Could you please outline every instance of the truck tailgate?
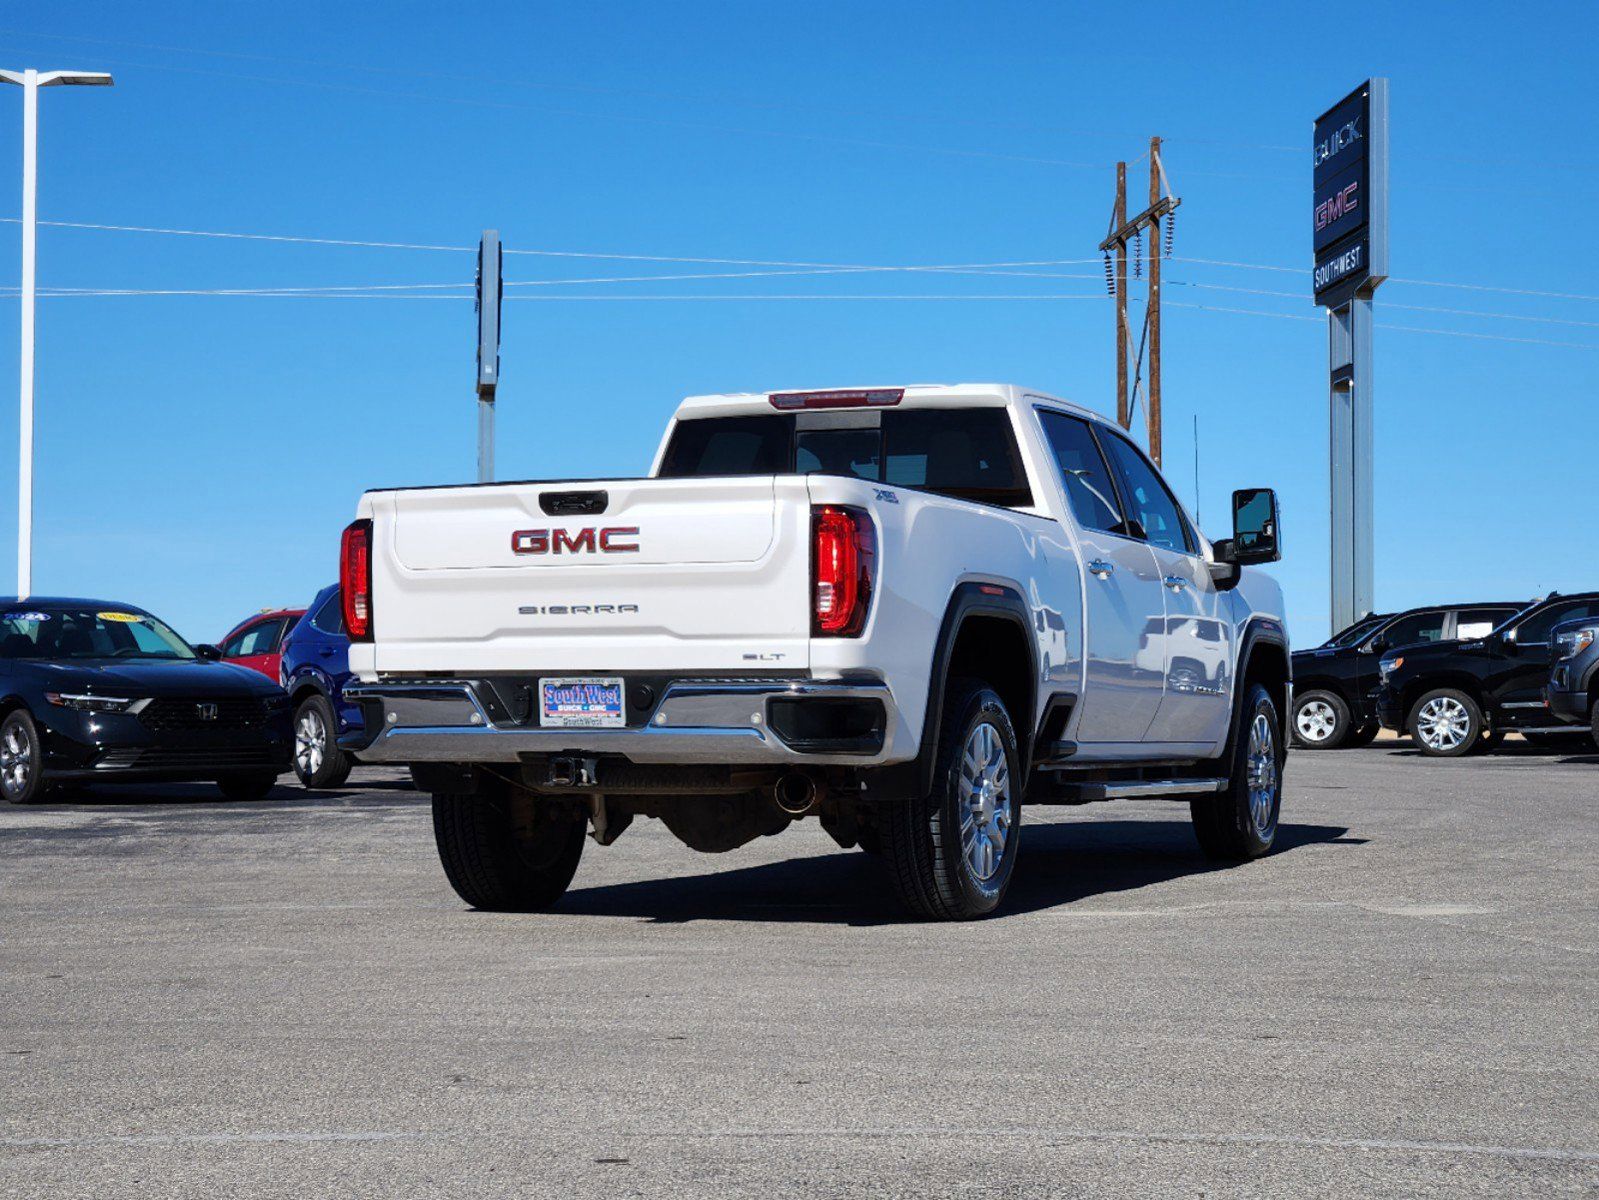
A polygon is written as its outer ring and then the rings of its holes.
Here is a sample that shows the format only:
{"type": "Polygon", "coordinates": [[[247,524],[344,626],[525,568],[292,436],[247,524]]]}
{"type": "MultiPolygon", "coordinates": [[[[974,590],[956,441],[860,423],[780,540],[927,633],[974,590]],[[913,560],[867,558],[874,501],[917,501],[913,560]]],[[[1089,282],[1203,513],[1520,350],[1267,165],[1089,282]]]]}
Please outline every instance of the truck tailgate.
{"type": "Polygon", "coordinates": [[[376,669],[385,674],[443,671],[455,673],[633,671],[702,672],[804,669],[808,666],[810,549],[809,502],[803,477],[758,477],[534,483],[406,490],[373,494],[373,598],[376,669]],[[604,493],[603,510],[581,515],[546,515],[540,497],[573,492],[604,493]]]}

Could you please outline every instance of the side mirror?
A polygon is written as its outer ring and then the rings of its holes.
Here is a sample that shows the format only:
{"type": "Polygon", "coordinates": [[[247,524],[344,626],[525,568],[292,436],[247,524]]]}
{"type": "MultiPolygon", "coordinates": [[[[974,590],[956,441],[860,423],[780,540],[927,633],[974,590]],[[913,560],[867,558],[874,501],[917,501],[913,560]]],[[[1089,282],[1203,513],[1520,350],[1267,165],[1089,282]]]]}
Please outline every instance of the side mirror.
{"type": "Polygon", "coordinates": [[[1380,655],[1384,653],[1391,648],[1388,640],[1382,637],[1378,637],[1371,642],[1368,647],[1368,652],[1380,655]]]}
{"type": "Polygon", "coordinates": [[[212,644],[200,644],[194,647],[200,659],[208,661],[219,661],[222,657],[220,649],[212,644]]]}
{"type": "Polygon", "coordinates": [[[1274,490],[1267,488],[1237,489],[1233,494],[1233,536],[1226,544],[1227,561],[1239,566],[1279,561],[1281,556],[1279,538],[1280,516],[1278,502],[1274,490]]]}

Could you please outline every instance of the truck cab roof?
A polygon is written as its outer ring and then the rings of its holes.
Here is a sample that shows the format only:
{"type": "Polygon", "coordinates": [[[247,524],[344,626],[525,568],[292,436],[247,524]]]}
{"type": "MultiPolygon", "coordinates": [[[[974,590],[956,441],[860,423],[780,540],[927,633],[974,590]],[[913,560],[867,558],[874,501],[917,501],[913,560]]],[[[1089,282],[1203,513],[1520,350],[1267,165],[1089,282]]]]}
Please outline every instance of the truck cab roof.
{"type": "Polygon", "coordinates": [[[720,416],[746,415],[776,411],[799,411],[809,408],[832,409],[987,407],[1024,406],[1043,403],[1095,421],[1107,420],[1103,415],[1075,403],[1037,390],[1014,384],[984,383],[877,385],[695,395],[684,399],[674,414],[678,420],[720,416]]]}

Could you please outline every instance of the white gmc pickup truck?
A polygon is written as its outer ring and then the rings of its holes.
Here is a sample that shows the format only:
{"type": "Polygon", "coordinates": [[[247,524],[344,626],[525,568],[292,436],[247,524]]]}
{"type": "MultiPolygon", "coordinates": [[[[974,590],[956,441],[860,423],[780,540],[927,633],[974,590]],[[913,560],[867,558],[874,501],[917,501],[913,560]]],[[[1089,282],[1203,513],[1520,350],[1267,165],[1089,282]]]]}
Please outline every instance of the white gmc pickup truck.
{"type": "Polygon", "coordinates": [[[1280,804],[1290,664],[1279,586],[1244,565],[1278,558],[1276,495],[1265,488],[1234,493],[1233,538],[1207,542],[1143,453],[1114,425],[1072,403],[1010,385],[951,385],[709,396],[686,399],[669,424],[648,479],[502,483],[367,492],[342,541],[340,583],[365,731],[343,742],[364,761],[406,764],[432,799],[437,845],[449,882],[478,908],[532,912],[555,904],[571,881],[587,835],[607,846],[638,816],[656,817],[691,848],[724,852],[813,815],[835,840],[879,855],[911,912],[940,920],[983,916],[1000,905],[1017,862],[1022,806],[1138,796],[1187,800],[1200,847],[1217,858],[1248,859],[1272,847],[1280,804]]]}

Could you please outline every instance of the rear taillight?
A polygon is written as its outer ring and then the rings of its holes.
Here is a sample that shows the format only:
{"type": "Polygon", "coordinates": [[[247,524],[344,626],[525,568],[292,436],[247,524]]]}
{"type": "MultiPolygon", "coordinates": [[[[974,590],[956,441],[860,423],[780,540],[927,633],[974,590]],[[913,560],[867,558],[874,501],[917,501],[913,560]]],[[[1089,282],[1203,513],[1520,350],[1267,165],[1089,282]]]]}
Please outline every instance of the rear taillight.
{"type": "Polygon", "coordinates": [[[372,641],[371,548],[372,521],[364,519],[351,523],[343,532],[340,557],[340,582],[343,614],[347,633],[351,641],[372,641]]]}
{"type": "Polygon", "coordinates": [[[875,531],[865,511],[844,507],[820,506],[813,509],[813,636],[857,637],[864,627],[869,609],[876,555],[875,531]]]}

